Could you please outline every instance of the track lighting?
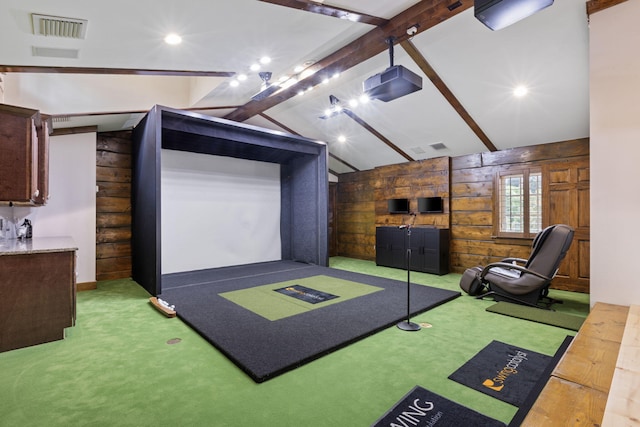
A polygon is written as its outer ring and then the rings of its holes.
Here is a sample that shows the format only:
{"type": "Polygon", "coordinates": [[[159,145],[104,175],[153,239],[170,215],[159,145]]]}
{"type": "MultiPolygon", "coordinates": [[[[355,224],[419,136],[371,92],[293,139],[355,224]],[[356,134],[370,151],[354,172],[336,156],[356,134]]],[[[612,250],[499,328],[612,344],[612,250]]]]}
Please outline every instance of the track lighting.
{"type": "Polygon", "coordinates": [[[259,92],[252,97],[252,100],[257,101],[261,100],[266,98],[278,90],[280,86],[276,84],[270,84],[269,81],[271,79],[272,73],[270,72],[259,72],[258,74],[260,78],[263,82],[260,92],[259,92]]]}
{"type": "Polygon", "coordinates": [[[339,99],[333,95],[329,96],[330,103],[330,107],[326,109],[324,113],[320,118],[323,119],[328,119],[336,116],[343,112],[345,108],[341,104],[339,99]]]}

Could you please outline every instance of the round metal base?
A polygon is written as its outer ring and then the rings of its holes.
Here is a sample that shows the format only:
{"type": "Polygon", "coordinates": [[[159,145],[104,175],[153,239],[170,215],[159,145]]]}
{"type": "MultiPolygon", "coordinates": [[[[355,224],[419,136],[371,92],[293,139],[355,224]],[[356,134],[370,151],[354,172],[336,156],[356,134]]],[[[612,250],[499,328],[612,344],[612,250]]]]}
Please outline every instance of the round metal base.
{"type": "Polygon", "coordinates": [[[418,324],[408,321],[402,321],[397,324],[397,327],[402,330],[407,331],[417,331],[421,329],[421,328],[418,324]]]}

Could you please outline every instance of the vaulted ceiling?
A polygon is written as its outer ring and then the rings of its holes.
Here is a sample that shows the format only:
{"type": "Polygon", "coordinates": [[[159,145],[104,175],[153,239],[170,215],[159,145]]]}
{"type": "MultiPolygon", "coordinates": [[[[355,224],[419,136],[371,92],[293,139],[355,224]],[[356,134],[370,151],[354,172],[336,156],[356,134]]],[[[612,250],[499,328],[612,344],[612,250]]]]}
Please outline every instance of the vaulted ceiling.
{"type": "Polygon", "coordinates": [[[551,6],[500,31],[491,31],[474,17],[473,0],[328,0],[322,3],[305,0],[188,0],[177,3],[161,0],[90,2],[74,0],[4,0],[0,6],[0,66],[3,102],[37,109],[54,117],[54,129],[96,125],[99,131],[130,129],[153,104],[160,104],[296,134],[328,143],[331,173],[337,174],[414,160],[460,155],[589,137],[588,20],[586,0],[558,0],[551,6]],[[361,96],[365,79],[388,68],[392,60],[422,77],[422,90],[386,102],[375,100],[352,107],[347,103],[361,96]],[[84,20],[84,38],[39,35],[31,16],[37,14],[84,20]],[[272,61],[261,69],[272,73],[271,84],[286,76],[297,76],[297,82],[257,101],[251,98],[261,90],[262,79],[248,67],[266,54],[272,61]],[[331,118],[321,118],[330,104],[330,95],[347,109],[331,118]],[[182,35],[182,43],[173,47],[163,42],[164,36],[172,31],[182,35]],[[529,88],[526,97],[515,97],[512,90],[520,84],[529,88]],[[248,77],[235,88],[229,84],[241,73],[248,77]],[[307,67],[303,72],[292,71],[300,63],[307,67]],[[392,57],[387,40],[393,38],[392,57]]]}

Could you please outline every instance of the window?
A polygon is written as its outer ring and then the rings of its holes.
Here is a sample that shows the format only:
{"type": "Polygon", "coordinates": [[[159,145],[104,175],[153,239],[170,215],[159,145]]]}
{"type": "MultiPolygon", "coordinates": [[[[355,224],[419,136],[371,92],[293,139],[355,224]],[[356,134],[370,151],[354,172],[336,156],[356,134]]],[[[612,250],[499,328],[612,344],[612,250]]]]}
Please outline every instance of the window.
{"type": "Polygon", "coordinates": [[[542,228],[542,175],[540,169],[522,169],[524,170],[500,172],[497,176],[496,183],[497,192],[496,203],[496,216],[495,221],[498,237],[512,237],[533,238],[542,228]]]}

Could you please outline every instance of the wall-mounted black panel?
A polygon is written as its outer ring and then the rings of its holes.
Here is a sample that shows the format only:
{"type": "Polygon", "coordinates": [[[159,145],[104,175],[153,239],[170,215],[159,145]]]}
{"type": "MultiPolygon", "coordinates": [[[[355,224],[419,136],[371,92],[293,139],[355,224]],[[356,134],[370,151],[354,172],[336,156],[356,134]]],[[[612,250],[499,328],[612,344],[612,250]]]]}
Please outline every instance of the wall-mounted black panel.
{"type": "Polygon", "coordinates": [[[402,213],[406,214],[410,212],[410,203],[408,199],[404,198],[398,199],[390,199],[387,201],[388,207],[388,212],[393,214],[402,213]]]}
{"type": "Polygon", "coordinates": [[[418,213],[443,213],[443,201],[442,197],[422,197],[417,199],[418,207],[418,213]]]}

